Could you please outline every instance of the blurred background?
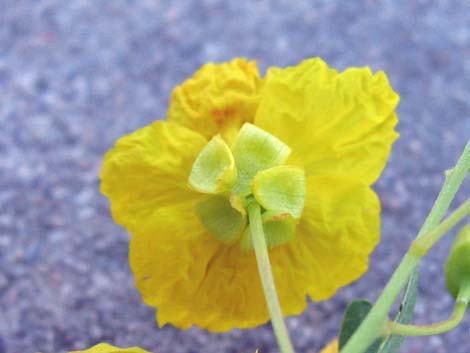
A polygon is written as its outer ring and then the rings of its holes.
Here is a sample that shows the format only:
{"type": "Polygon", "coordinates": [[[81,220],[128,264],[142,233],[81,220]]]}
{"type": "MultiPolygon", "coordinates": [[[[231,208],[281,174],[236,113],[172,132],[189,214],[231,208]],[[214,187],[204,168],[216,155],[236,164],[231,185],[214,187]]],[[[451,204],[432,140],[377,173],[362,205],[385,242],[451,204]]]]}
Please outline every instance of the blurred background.
{"type": "MultiPolygon", "coordinates": [[[[470,135],[470,4],[466,1],[315,1],[129,0],[97,1],[23,0],[0,0],[0,353],[56,353],[83,349],[103,340],[121,346],[138,345],[155,353],[251,353],[258,347],[262,353],[277,352],[270,326],[215,335],[196,328],[184,331],[172,327],[156,328],[153,309],[142,304],[127,263],[128,235],[110,217],[107,200],[100,194],[98,177],[104,152],[122,135],[165,115],[171,90],[207,61],[224,61],[240,55],[257,60],[263,73],[267,67],[293,65],[308,57],[319,56],[340,71],[349,66],[369,66],[374,70],[385,70],[402,99],[397,111],[401,119],[398,129],[401,134],[384,175],[376,187],[383,203],[383,241],[372,256],[369,273],[328,302],[311,303],[303,315],[287,319],[298,353],[313,353],[336,335],[346,303],[356,297],[376,298],[423,222],[443,181],[443,171],[453,165],[470,135]]],[[[423,263],[415,322],[429,323],[449,317],[453,303],[445,288],[442,267],[452,240],[449,236],[436,247],[423,263]]],[[[470,345],[470,320],[469,316],[456,331],[436,337],[408,339],[401,352],[468,353],[470,345]]],[[[469,196],[470,184],[467,179],[455,205],[469,196]]]]}

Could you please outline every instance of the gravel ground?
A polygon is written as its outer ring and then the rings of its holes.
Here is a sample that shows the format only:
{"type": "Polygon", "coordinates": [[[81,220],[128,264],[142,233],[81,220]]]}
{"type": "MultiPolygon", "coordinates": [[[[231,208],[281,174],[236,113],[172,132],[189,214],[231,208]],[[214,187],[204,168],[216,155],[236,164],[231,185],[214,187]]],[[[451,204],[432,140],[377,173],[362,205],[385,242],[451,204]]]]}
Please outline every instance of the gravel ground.
{"type": "MultiPolygon", "coordinates": [[[[470,134],[470,10],[468,1],[232,1],[130,1],[0,0],[0,353],[59,352],[84,348],[102,340],[119,345],[139,345],[156,353],[245,353],[258,346],[263,353],[276,352],[270,327],[213,335],[196,328],[184,331],[170,327],[156,328],[153,310],[141,302],[126,261],[128,234],[111,220],[106,199],[98,193],[98,177],[103,153],[122,135],[165,115],[170,90],[206,62],[227,60],[237,55],[256,59],[263,70],[270,65],[284,66],[312,56],[321,56],[336,68],[369,65],[375,70],[384,68],[402,99],[399,107],[401,139],[397,143],[386,171],[376,188],[383,201],[383,241],[372,257],[370,272],[354,285],[341,290],[330,302],[312,303],[304,314],[287,320],[299,353],[313,353],[335,335],[346,303],[355,296],[375,299],[422,223],[443,180],[443,171],[456,160],[470,134]]],[[[441,269],[452,239],[448,238],[424,261],[416,322],[427,323],[444,319],[453,307],[445,288],[441,269]]],[[[408,339],[403,352],[468,353],[470,344],[470,318],[454,332],[436,337],[408,339]]],[[[468,180],[457,199],[464,201],[470,187],[468,180]]]]}

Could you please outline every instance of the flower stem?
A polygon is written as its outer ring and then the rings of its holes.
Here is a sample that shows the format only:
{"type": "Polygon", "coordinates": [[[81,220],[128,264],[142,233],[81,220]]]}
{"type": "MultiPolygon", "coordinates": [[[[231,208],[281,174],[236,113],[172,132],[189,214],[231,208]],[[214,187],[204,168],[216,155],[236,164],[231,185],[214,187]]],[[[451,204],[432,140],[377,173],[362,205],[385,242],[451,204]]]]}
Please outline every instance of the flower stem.
{"type": "Polygon", "coordinates": [[[270,262],[264,233],[262,223],[260,206],[253,201],[248,203],[248,211],[254,249],[257,261],[258,269],[271,319],[272,324],[280,349],[282,353],[294,353],[294,351],[284,320],[276,290],[270,262]]]}
{"type": "MultiPolygon", "coordinates": [[[[412,255],[408,252],[404,257],[376,302],[365,319],[341,351],[341,353],[362,353],[368,348],[386,327],[388,317],[388,313],[405,285],[408,278],[419,263],[419,257],[412,255]]],[[[454,168],[446,173],[446,179],[434,205],[418,235],[418,237],[430,232],[438,224],[445,214],[449,207],[456,193],[470,169],[470,139],[466,145],[463,152],[454,168]]]]}
{"type": "Polygon", "coordinates": [[[390,331],[387,322],[387,316],[390,309],[399,293],[405,285],[407,280],[421,259],[434,244],[460,221],[470,213],[470,201],[466,201],[445,220],[441,223],[432,231],[420,237],[413,242],[409,250],[405,255],[374,307],[378,305],[381,310],[377,312],[372,316],[368,315],[360,327],[364,325],[370,325],[371,329],[362,333],[363,339],[368,341],[352,341],[356,334],[353,335],[344,348],[340,353],[351,352],[362,352],[382,333],[390,331]],[[353,344],[358,346],[354,348],[349,347],[353,344]],[[390,305],[390,307],[385,307],[385,305],[390,305]]]}
{"type": "Polygon", "coordinates": [[[430,232],[414,240],[407,254],[407,255],[415,257],[419,259],[425,255],[440,239],[444,235],[452,229],[456,225],[466,216],[470,215],[470,200],[468,200],[460,206],[445,220],[437,226],[430,232]]]}
{"type": "Polygon", "coordinates": [[[450,319],[435,324],[418,326],[412,325],[407,325],[396,322],[389,322],[388,329],[386,333],[387,335],[392,334],[404,336],[427,336],[439,334],[447,332],[457,327],[464,317],[466,311],[470,300],[470,283],[467,283],[461,287],[454,309],[453,314],[450,319]]]}

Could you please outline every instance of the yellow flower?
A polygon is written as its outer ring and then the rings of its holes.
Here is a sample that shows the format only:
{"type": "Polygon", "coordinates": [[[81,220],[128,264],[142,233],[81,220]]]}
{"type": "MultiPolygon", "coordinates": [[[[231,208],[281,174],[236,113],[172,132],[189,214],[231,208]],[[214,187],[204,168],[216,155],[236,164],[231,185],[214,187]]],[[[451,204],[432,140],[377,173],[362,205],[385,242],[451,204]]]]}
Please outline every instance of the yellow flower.
{"type": "Polygon", "coordinates": [[[94,346],[86,350],[82,351],[74,351],[69,353],[151,353],[147,351],[137,347],[123,348],[116,347],[105,343],[101,343],[99,344],[94,346]]]}
{"type": "Polygon", "coordinates": [[[284,315],[298,314],[305,309],[307,295],[317,301],[329,298],[341,287],[359,278],[368,269],[368,256],[379,241],[380,203],[371,186],[383,170],[393,142],[398,136],[394,129],[398,119],[394,111],[399,99],[382,71],[374,74],[367,68],[350,68],[340,74],[317,57],[285,69],[271,68],[264,79],[260,77],[255,63],[238,58],[229,63],[204,65],[195,75],[174,90],[168,113],[168,121],[157,121],[120,139],[106,155],[101,175],[101,190],[110,199],[112,216],[131,233],[129,257],[136,283],[145,303],[157,308],[157,320],[160,325],[169,323],[185,329],[194,324],[212,331],[226,331],[234,327],[249,328],[268,321],[269,317],[251,244],[251,235],[246,215],[246,197],[254,198],[266,211],[263,216],[272,268],[284,315]]]}
{"type": "Polygon", "coordinates": [[[338,341],[337,339],[333,341],[328,345],[329,346],[324,347],[322,351],[319,353],[338,353],[339,349],[338,341]]]}

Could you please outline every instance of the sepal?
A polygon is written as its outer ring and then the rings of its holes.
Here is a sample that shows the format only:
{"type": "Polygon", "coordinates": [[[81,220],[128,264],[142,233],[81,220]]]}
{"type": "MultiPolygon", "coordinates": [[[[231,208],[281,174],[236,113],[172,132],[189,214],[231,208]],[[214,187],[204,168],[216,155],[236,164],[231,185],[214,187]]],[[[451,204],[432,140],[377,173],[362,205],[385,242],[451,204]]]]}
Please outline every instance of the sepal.
{"type": "Polygon", "coordinates": [[[250,123],[245,123],[240,130],[238,135],[235,140],[232,148],[236,166],[238,171],[238,179],[233,191],[238,194],[249,195],[251,183],[256,174],[260,171],[280,165],[285,162],[292,150],[283,142],[274,136],[250,123]]]}
{"type": "Polygon", "coordinates": [[[276,210],[289,213],[295,218],[299,219],[301,217],[305,203],[306,193],[306,183],[304,171],[300,168],[284,165],[275,167],[259,172],[254,179],[252,186],[252,192],[258,202],[264,209],[271,210],[276,210]]]}
{"type": "Polygon", "coordinates": [[[247,223],[246,213],[242,213],[232,207],[229,199],[222,195],[216,195],[214,196],[210,196],[197,203],[195,207],[196,214],[200,221],[213,236],[224,243],[232,243],[236,241],[245,228],[247,223]]]}
{"type": "Polygon", "coordinates": [[[199,154],[194,163],[189,178],[189,183],[195,190],[206,193],[213,194],[222,193],[232,188],[237,179],[237,171],[232,153],[230,149],[219,134],[211,139],[199,154]]]}

